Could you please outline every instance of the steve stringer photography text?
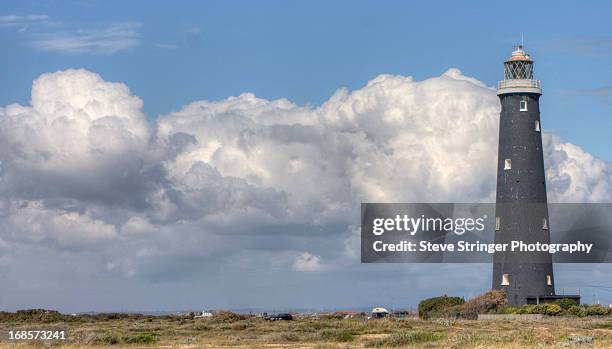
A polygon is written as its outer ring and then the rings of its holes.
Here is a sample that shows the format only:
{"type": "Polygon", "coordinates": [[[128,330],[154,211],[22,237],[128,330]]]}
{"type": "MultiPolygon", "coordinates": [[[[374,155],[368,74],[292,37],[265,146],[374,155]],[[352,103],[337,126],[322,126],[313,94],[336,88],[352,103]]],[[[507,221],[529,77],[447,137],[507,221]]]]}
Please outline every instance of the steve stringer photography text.
{"type": "Polygon", "coordinates": [[[580,242],[560,244],[556,243],[547,244],[538,242],[532,243],[527,243],[523,241],[513,241],[510,243],[487,243],[460,241],[453,243],[433,243],[429,241],[421,241],[417,242],[411,241],[402,241],[395,243],[385,243],[382,241],[375,241],[373,244],[373,250],[377,252],[482,252],[492,254],[498,252],[547,252],[553,254],[558,252],[575,253],[577,252],[589,254],[594,244],[580,242]]]}

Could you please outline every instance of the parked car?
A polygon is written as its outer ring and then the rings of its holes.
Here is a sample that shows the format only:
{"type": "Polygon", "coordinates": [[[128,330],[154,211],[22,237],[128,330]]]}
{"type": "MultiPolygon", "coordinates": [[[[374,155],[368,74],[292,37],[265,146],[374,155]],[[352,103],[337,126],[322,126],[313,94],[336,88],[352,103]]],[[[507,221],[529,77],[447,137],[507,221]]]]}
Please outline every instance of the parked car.
{"type": "Polygon", "coordinates": [[[293,320],[293,316],[291,314],[287,313],[281,313],[277,314],[266,315],[264,318],[264,319],[270,321],[289,320],[293,320]]]}

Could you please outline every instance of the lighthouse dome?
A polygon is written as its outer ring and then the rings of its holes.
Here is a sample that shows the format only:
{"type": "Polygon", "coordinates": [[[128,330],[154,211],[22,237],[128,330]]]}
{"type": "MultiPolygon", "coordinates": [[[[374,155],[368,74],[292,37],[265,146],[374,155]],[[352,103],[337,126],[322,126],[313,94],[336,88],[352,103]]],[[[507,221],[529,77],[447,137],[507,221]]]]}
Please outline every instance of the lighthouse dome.
{"type": "Polygon", "coordinates": [[[516,50],[512,52],[512,53],[511,57],[505,62],[518,61],[526,61],[533,62],[533,61],[530,56],[526,51],[524,51],[523,45],[518,45],[516,50]]]}

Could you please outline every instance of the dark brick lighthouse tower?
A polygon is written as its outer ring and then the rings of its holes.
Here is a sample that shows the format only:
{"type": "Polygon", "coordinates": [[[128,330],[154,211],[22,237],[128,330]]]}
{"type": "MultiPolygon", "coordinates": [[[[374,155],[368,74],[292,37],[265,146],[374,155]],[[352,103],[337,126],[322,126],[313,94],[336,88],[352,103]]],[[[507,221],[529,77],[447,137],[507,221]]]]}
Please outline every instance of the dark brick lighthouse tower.
{"type": "MultiPolygon", "coordinates": [[[[533,61],[520,44],[510,58],[504,62],[504,79],[498,83],[498,94],[501,104],[497,175],[495,243],[508,243],[521,240],[527,243],[550,243],[545,173],[543,157],[539,102],[542,93],[540,81],[533,79],[533,61]]],[[[552,259],[548,253],[526,255],[513,252],[502,252],[494,254],[492,288],[506,290],[508,303],[518,305],[548,301],[558,298],[555,294],[552,259]]]]}

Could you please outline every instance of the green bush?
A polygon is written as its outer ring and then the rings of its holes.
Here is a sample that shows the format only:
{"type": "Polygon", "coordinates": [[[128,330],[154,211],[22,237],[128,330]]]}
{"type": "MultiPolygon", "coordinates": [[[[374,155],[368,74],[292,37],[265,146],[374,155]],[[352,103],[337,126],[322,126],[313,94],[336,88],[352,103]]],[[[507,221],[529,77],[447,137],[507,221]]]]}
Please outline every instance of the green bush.
{"type": "Polygon", "coordinates": [[[428,319],[434,317],[446,315],[446,311],[452,307],[464,304],[465,302],[464,298],[460,297],[451,297],[444,295],[445,296],[431,298],[423,300],[419,303],[418,308],[419,316],[424,319],[428,319]]]}
{"type": "Polygon", "coordinates": [[[534,314],[535,312],[535,306],[533,305],[524,305],[519,308],[517,313],[520,314],[534,314]]]}
{"type": "Polygon", "coordinates": [[[518,311],[518,308],[511,308],[504,310],[507,304],[505,291],[500,290],[492,290],[467,301],[459,297],[451,297],[445,296],[426,299],[420,302],[418,308],[420,317],[424,319],[436,318],[436,317],[476,319],[478,314],[494,313],[498,313],[502,311],[518,311]]]}
{"type": "Polygon", "coordinates": [[[572,299],[564,298],[563,299],[559,299],[554,301],[553,304],[555,304],[561,307],[563,310],[567,310],[573,306],[577,306],[578,305],[576,301],[572,299]]]}
{"type": "Polygon", "coordinates": [[[510,314],[541,314],[545,315],[554,316],[560,315],[564,312],[560,305],[552,303],[544,303],[536,305],[527,305],[529,304],[524,305],[519,308],[511,306],[504,309],[510,308],[514,312],[510,312],[510,314]]]}
{"type": "Polygon", "coordinates": [[[569,315],[577,316],[579,317],[583,317],[587,315],[587,313],[584,307],[576,305],[572,306],[565,312],[569,315]]]}
{"type": "Polygon", "coordinates": [[[563,311],[562,307],[560,305],[556,304],[548,303],[550,304],[545,304],[545,314],[551,316],[555,316],[560,315],[563,311]]]}
{"type": "MultiPolygon", "coordinates": [[[[537,305],[529,305],[527,304],[520,307],[512,306],[507,306],[500,309],[497,313],[504,314],[542,314],[552,316],[562,315],[564,313],[570,314],[569,310],[564,312],[563,308],[559,304],[551,303],[544,303],[537,305]]],[[[581,307],[577,306],[570,307],[571,310],[577,313],[571,315],[579,315],[581,307]]]]}
{"type": "Polygon", "coordinates": [[[547,304],[536,304],[538,305],[533,305],[531,309],[531,314],[546,314],[547,306],[547,304]]]}
{"type": "Polygon", "coordinates": [[[602,316],[609,315],[611,310],[600,305],[590,305],[585,308],[586,314],[588,316],[602,316]]]}

